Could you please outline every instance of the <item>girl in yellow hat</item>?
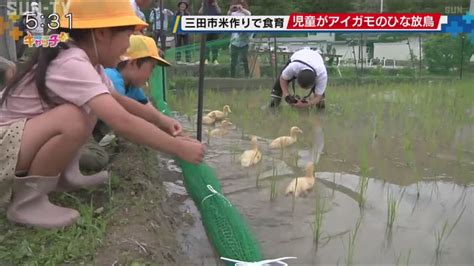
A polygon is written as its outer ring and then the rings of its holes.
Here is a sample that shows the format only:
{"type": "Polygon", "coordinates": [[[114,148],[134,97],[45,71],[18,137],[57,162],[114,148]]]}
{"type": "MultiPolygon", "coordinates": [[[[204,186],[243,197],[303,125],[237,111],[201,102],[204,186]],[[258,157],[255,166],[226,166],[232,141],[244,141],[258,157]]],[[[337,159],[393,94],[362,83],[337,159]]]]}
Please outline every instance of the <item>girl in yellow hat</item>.
{"type": "Polygon", "coordinates": [[[115,67],[129,46],[129,38],[132,32],[147,25],[134,14],[129,0],[56,0],[55,11],[59,16],[61,31],[68,31],[71,40],[54,48],[38,48],[25,70],[17,74],[0,94],[0,198],[6,194],[7,189],[11,187],[13,192],[7,212],[7,217],[10,221],[24,225],[46,228],[57,228],[70,225],[78,219],[79,213],[75,210],[58,206],[49,201],[48,194],[54,190],[96,185],[105,181],[104,175],[84,176],[67,170],[75,167],[78,151],[88,139],[98,117],[102,120],[118,134],[136,143],[169,153],[192,163],[200,163],[204,154],[204,148],[202,144],[180,136],[182,128],[180,124],[174,120],[163,116],[150,116],[145,107],[141,104],[117,93],[104,73],[103,67],[115,67]],[[66,15],[70,13],[73,17],[71,26],[66,15]]]}

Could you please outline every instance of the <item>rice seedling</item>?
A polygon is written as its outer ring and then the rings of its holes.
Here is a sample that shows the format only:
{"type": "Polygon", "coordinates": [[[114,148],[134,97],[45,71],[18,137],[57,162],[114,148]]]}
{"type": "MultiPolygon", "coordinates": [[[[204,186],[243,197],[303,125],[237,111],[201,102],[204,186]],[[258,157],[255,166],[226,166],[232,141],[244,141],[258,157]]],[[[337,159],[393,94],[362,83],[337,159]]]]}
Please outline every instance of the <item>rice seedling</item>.
{"type": "Polygon", "coordinates": [[[275,200],[277,196],[277,182],[278,170],[275,166],[274,159],[273,161],[273,165],[272,172],[271,183],[270,200],[271,201],[275,200]]]}
{"type": "Polygon", "coordinates": [[[406,261],[406,266],[410,266],[409,265],[411,254],[411,249],[409,249],[409,250],[406,261]]]}
{"type": "Polygon", "coordinates": [[[440,255],[444,244],[455,228],[460,220],[467,206],[465,206],[460,213],[450,228],[449,221],[449,219],[446,219],[440,231],[436,229],[434,233],[436,245],[436,247],[435,251],[436,255],[440,255]]]}
{"type": "Polygon", "coordinates": [[[368,153],[366,150],[362,155],[360,161],[360,167],[359,165],[361,176],[359,180],[359,207],[361,208],[365,205],[366,199],[366,193],[368,188],[369,180],[368,176],[369,174],[368,153]]]}
{"type": "Polygon", "coordinates": [[[455,207],[459,205],[459,204],[464,205],[465,203],[466,196],[468,195],[467,192],[467,187],[465,186],[462,191],[460,197],[456,202],[454,205],[455,207]]]}
{"type": "Polygon", "coordinates": [[[271,186],[270,201],[274,201],[276,198],[278,194],[277,189],[277,180],[276,176],[273,176],[271,179],[271,186]]]}
{"type": "Polygon", "coordinates": [[[260,183],[259,184],[260,179],[260,174],[262,173],[259,172],[256,177],[256,187],[258,190],[260,183]]]}
{"type": "Polygon", "coordinates": [[[398,266],[400,265],[400,262],[402,255],[401,251],[400,253],[397,257],[395,265],[398,266]]]}
{"type": "Polygon", "coordinates": [[[373,124],[372,139],[371,137],[372,141],[372,147],[374,146],[376,138],[377,138],[377,125],[378,117],[379,116],[375,115],[373,117],[373,124]]]}
{"type": "Polygon", "coordinates": [[[397,209],[400,203],[403,198],[406,191],[406,188],[404,188],[401,193],[400,197],[397,202],[396,200],[392,193],[388,189],[387,196],[387,231],[391,232],[395,219],[396,219],[397,209]]]}
{"type": "Polygon", "coordinates": [[[297,151],[296,153],[295,151],[294,157],[295,163],[295,167],[298,167],[299,156],[297,151]]]}
{"type": "Polygon", "coordinates": [[[235,163],[237,160],[237,155],[241,153],[239,146],[235,145],[233,145],[230,147],[231,153],[231,163],[235,163]]]}
{"type": "MultiPolygon", "coordinates": [[[[407,266],[409,266],[410,257],[411,255],[411,249],[409,249],[405,264],[407,266]]],[[[401,252],[397,258],[396,262],[396,266],[399,266],[400,264],[400,262],[402,257],[402,253],[401,252]]]]}
{"type": "Polygon", "coordinates": [[[387,197],[387,228],[390,229],[392,228],[396,217],[397,205],[398,205],[396,200],[392,193],[389,191],[388,190],[387,197]]]}
{"type": "Polygon", "coordinates": [[[414,158],[413,157],[413,145],[408,132],[407,132],[404,137],[403,145],[406,163],[408,167],[412,167],[414,158]]]}
{"type": "Polygon", "coordinates": [[[439,190],[438,181],[435,179],[432,186],[430,197],[431,199],[433,196],[434,193],[439,199],[439,192],[440,194],[439,190]]]}
{"type": "Polygon", "coordinates": [[[360,208],[364,207],[365,204],[367,199],[365,194],[366,194],[368,187],[369,182],[369,178],[365,176],[361,176],[359,183],[359,192],[360,196],[359,201],[359,206],[360,208]]]}
{"type": "Polygon", "coordinates": [[[317,247],[321,236],[321,232],[324,215],[325,201],[320,198],[316,197],[315,212],[314,216],[313,229],[313,239],[317,247]]]}
{"type": "Polygon", "coordinates": [[[417,198],[418,200],[420,196],[420,190],[421,190],[419,182],[416,182],[416,190],[417,194],[416,192],[417,198]]]}
{"type": "Polygon", "coordinates": [[[346,261],[346,265],[349,266],[353,265],[354,249],[355,251],[356,244],[356,240],[357,236],[360,226],[362,218],[360,217],[357,222],[355,227],[353,231],[349,233],[347,256],[346,261]]]}

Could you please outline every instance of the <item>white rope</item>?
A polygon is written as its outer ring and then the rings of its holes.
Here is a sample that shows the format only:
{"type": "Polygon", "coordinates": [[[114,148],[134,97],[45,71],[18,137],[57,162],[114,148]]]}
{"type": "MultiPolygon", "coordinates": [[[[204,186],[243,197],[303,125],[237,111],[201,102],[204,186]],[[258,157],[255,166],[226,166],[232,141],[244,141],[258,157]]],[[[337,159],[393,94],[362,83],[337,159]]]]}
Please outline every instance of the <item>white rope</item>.
{"type": "Polygon", "coordinates": [[[273,259],[265,260],[257,262],[247,262],[231,259],[223,257],[220,259],[231,262],[235,262],[235,266],[264,266],[269,265],[273,263],[275,263],[286,266],[288,265],[287,263],[282,260],[293,259],[297,259],[297,257],[284,257],[273,259]]]}
{"type": "Polygon", "coordinates": [[[201,206],[204,202],[204,201],[213,196],[217,195],[224,199],[229,205],[229,206],[233,206],[232,205],[228,199],[223,195],[214,189],[211,185],[207,185],[207,187],[211,193],[202,199],[201,204],[201,206]]]}

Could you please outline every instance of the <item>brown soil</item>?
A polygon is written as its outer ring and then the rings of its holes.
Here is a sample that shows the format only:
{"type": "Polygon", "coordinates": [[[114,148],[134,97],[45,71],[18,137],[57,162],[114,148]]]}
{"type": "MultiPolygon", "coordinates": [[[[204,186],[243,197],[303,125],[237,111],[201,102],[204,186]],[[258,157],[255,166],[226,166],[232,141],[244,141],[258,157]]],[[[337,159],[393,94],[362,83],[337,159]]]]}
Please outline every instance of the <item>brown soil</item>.
{"type": "Polygon", "coordinates": [[[159,169],[156,153],[148,149],[131,144],[123,141],[119,146],[119,150],[112,160],[111,167],[112,172],[118,179],[118,188],[114,189],[112,199],[117,207],[110,218],[110,223],[104,245],[96,254],[94,264],[105,265],[155,264],[164,265],[172,264],[177,265],[189,264],[189,258],[182,252],[176,239],[176,233],[182,222],[193,223],[194,221],[187,219],[186,214],[180,212],[178,208],[186,197],[168,197],[164,190],[160,176],[165,176],[169,178],[171,174],[178,178],[177,174],[169,172],[161,166],[159,169]]]}

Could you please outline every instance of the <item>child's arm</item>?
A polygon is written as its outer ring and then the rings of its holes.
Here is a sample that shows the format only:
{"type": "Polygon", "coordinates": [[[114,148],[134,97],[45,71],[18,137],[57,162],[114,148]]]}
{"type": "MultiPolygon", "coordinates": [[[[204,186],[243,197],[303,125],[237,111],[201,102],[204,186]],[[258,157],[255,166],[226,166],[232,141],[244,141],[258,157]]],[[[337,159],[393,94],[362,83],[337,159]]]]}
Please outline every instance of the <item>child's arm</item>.
{"type": "Polygon", "coordinates": [[[149,102],[144,106],[151,110],[150,111],[150,112],[157,113],[158,116],[159,114],[159,124],[161,125],[157,125],[161,129],[174,136],[182,135],[183,131],[182,125],[176,120],[163,114],[150,103],[152,102],[149,102]]]}
{"type": "Polygon", "coordinates": [[[117,133],[135,143],[139,144],[174,155],[182,159],[192,163],[200,163],[204,155],[204,146],[200,143],[190,141],[180,137],[175,138],[167,134],[152,124],[130,113],[124,108],[109,94],[101,94],[91,99],[87,104],[94,113],[117,133]]]}
{"type": "Polygon", "coordinates": [[[176,120],[169,118],[162,114],[155,108],[150,104],[151,108],[146,105],[140,103],[126,96],[121,95],[115,91],[112,91],[111,94],[116,101],[130,113],[137,116],[142,118],[158,127],[171,135],[176,136],[180,134],[182,130],[181,126],[176,120]],[[177,125],[175,124],[179,124],[179,128],[177,125]]]}

